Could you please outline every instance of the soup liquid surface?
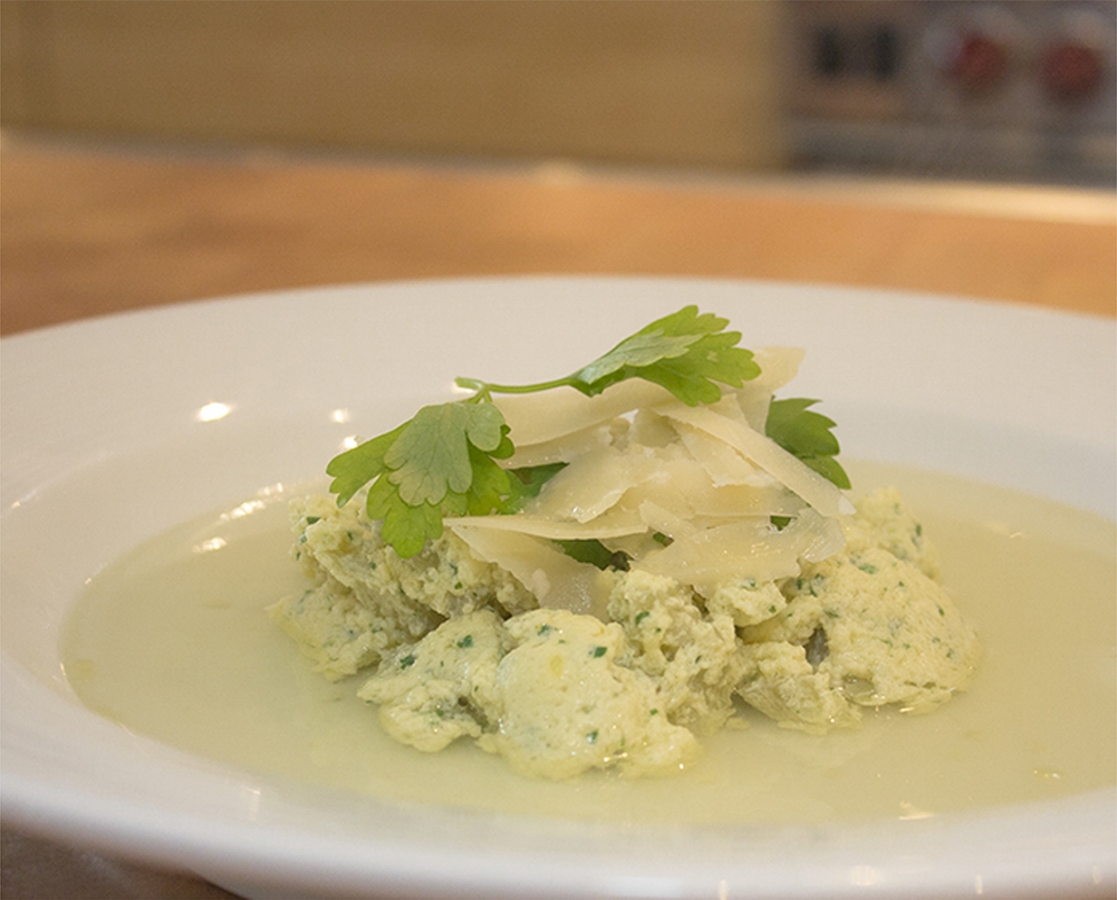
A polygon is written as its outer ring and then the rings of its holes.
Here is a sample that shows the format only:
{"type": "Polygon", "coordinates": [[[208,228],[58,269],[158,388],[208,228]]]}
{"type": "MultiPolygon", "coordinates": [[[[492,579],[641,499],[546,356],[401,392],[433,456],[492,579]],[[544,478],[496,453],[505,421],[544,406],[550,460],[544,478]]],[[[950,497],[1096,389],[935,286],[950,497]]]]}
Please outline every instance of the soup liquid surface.
{"type": "Polygon", "coordinates": [[[355,698],[361,677],[334,684],[322,678],[262,610],[284,594],[302,590],[303,579],[288,553],[291,541],[284,498],[256,502],[176,528],[137,549],[96,576],[76,604],[63,636],[62,659],[71,686],[89,707],[140,734],[254,772],[396,800],[538,815],[681,824],[804,823],[871,818],[916,818],[970,808],[1063,796],[1115,783],[1117,756],[1114,711],[1117,706],[1117,529],[1112,522],[1057,504],[950,477],[876,465],[848,465],[859,488],[897,484],[941,553],[944,581],[978,630],[986,653],[971,688],[929,715],[867,711],[862,726],[817,737],[782,729],[758,714],[745,712],[745,726],[703,740],[704,754],[677,777],[628,781],[598,772],[566,784],[530,780],[509,772],[502,761],[462,741],[432,756],[398,744],[379,730],[376,709],[355,698]]]}

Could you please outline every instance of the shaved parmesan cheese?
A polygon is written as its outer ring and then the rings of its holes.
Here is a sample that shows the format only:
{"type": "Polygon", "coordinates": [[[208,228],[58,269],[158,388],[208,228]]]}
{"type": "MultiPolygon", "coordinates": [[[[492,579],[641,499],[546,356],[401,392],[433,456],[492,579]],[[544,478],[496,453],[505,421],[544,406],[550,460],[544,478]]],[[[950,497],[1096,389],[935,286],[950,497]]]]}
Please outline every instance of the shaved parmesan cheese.
{"type": "MultiPolygon", "coordinates": [[[[705,468],[692,458],[668,452],[656,453],[645,448],[631,446],[626,452],[611,448],[598,448],[573,461],[545,485],[537,498],[528,505],[527,512],[536,517],[596,525],[598,518],[615,509],[623,521],[623,509],[636,509],[649,500],[681,517],[729,517],[745,515],[793,515],[803,506],[803,501],[770,476],[752,467],[738,455],[742,468],[741,475],[754,483],[716,485],[705,468]]],[[[722,442],[703,434],[703,439],[719,444],[731,453],[737,453],[722,442]]]]}
{"type": "MultiPolygon", "coordinates": [[[[671,478],[671,472],[662,472],[663,477],[646,481],[629,489],[625,494],[617,509],[633,509],[638,511],[647,503],[653,504],[669,512],[673,516],[688,520],[694,519],[695,509],[691,503],[681,479],[671,478]]],[[[678,468],[672,473],[678,475],[678,468]]]]}
{"type": "Polygon", "coordinates": [[[629,440],[647,447],[666,447],[678,441],[678,435],[674,426],[668,419],[655,413],[648,409],[639,409],[632,418],[632,425],[629,435],[629,440]]]}
{"type": "Polygon", "coordinates": [[[754,351],[754,359],[761,368],[761,372],[758,377],[746,383],[740,392],[747,392],[753,388],[771,393],[786,385],[795,378],[805,355],[805,349],[798,347],[781,347],[769,346],[754,351]]]}
{"type": "Polygon", "coordinates": [[[599,447],[591,450],[575,460],[546,483],[537,498],[529,504],[528,511],[537,515],[586,522],[600,515],[617,503],[627,489],[647,477],[647,459],[635,454],[624,454],[612,447],[599,447]]]}
{"type": "Polygon", "coordinates": [[[641,503],[639,510],[641,518],[647,528],[654,533],[665,535],[673,540],[693,536],[697,530],[696,525],[688,519],[649,500],[641,503]]]}
{"type": "Polygon", "coordinates": [[[762,472],[749,462],[732,446],[708,433],[680,422],[675,422],[676,428],[681,439],[696,461],[700,463],[712,480],[715,486],[753,484],[751,485],[771,484],[773,479],[762,472]]]}
{"type": "Polygon", "coordinates": [[[701,517],[720,518],[743,516],[795,516],[805,505],[798,496],[777,483],[760,488],[743,485],[728,485],[693,494],[689,498],[696,514],[701,517]]]}
{"type": "Polygon", "coordinates": [[[454,533],[469,545],[474,554],[484,561],[498,565],[510,572],[537,600],[542,607],[568,610],[575,613],[593,615],[603,620],[608,620],[606,607],[613,580],[608,574],[589,564],[577,562],[545,540],[523,534],[478,527],[472,522],[467,526],[459,520],[453,527],[454,533]]]}
{"type": "Polygon", "coordinates": [[[518,468],[545,465],[561,462],[568,462],[593,450],[612,445],[618,432],[627,428],[627,422],[623,420],[614,420],[610,422],[597,424],[550,440],[521,447],[517,446],[513,456],[506,461],[506,468],[518,468]]]}
{"type": "Polygon", "coordinates": [[[679,537],[667,546],[649,553],[632,566],[650,573],[673,578],[684,584],[690,584],[701,594],[707,595],[722,583],[738,583],[750,579],[758,583],[796,575],[800,570],[800,559],[812,560],[824,558],[844,547],[844,536],[837,520],[826,518],[809,509],[780,532],[765,518],[747,518],[679,537]]]}
{"type": "Polygon", "coordinates": [[[754,359],[761,368],[761,374],[736,391],[738,402],[749,424],[757,431],[764,432],[770,401],[774,392],[792,380],[796,375],[806,352],[801,348],[767,347],[754,352],[754,359]]]}
{"type": "Polygon", "coordinates": [[[731,484],[719,487],[712,481],[707,472],[697,461],[687,458],[661,460],[656,468],[649,467],[650,475],[628,489],[622,500],[622,506],[636,505],[649,500],[683,515],[715,517],[730,517],[746,515],[792,515],[804,505],[800,499],[773,479],[764,475],[764,485],[731,484]]]}
{"type": "Polygon", "coordinates": [[[832,516],[853,513],[853,506],[838,488],[764,435],[754,430],[744,419],[725,414],[725,407],[689,407],[677,401],[660,406],[656,410],[672,419],[702,430],[722,440],[774,477],[823,515],[832,516]]]}
{"type": "Polygon", "coordinates": [[[662,546],[650,530],[642,534],[603,539],[601,543],[612,553],[621,552],[625,554],[631,559],[640,559],[652,550],[662,546]]]}
{"type": "Polygon", "coordinates": [[[800,556],[807,562],[819,562],[841,551],[846,545],[845,533],[837,519],[824,517],[810,510],[805,510],[783,531],[791,531],[804,540],[800,556]]]}
{"type": "Polygon", "coordinates": [[[650,407],[672,398],[672,394],[664,388],[642,379],[637,378],[620,382],[594,397],[588,397],[572,388],[563,388],[541,394],[500,396],[494,400],[511,430],[509,436],[518,449],[558,438],[602,423],[642,407],[650,407]]]}
{"type": "Polygon", "coordinates": [[[497,531],[512,532],[555,540],[599,540],[640,533],[647,529],[637,509],[617,508],[586,523],[531,513],[444,518],[444,525],[455,530],[459,527],[474,527],[497,531]]]}

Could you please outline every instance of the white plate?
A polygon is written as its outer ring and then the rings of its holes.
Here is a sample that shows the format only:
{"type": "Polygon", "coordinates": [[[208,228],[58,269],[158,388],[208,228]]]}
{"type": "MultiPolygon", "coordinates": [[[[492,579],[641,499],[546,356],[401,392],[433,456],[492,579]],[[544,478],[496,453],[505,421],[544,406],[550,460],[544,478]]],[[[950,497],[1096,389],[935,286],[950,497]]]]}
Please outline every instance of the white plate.
{"type": "Polygon", "coordinates": [[[730,317],[748,346],[784,343],[809,348],[796,392],[824,398],[849,456],[935,468],[1030,491],[1114,517],[1117,497],[1117,359],[1114,321],[1011,306],[906,294],[780,284],[673,280],[547,278],[456,281],[311,290],[216,301],[86,321],[2,341],[2,715],[3,812],[9,824],[153,863],[186,867],[253,897],[406,894],[470,895],[835,897],[871,890],[873,896],[1112,894],[1117,882],[1117,793],[1108,789],[1061,801],[905,822],[769,830],[599,826],[433,809],[409,810],[256,777],[137,737],[89,712],[77,702],[61,674],[56,642],[67,607],[90,575],[149,536],[269,485],[313,477],[355,426],[370,434],[408,417],[419,402],[444,397],[455,374],[519,383],[553,377],[592,358],[648,320],[691,302],[730,317]]]}

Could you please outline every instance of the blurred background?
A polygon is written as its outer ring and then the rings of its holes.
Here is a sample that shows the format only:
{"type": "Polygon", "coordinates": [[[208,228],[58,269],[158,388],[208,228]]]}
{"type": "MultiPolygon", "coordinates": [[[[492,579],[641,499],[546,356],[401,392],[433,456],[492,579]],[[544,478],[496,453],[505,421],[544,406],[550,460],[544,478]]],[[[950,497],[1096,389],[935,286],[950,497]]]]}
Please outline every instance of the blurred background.
{"type": "Polygon", "coordinates": [[[1113,187],[1117,174],[1114,56],[1116,4],[1103,0],[888,0],[752,0],[748,2],[485,2],[327,2],[2,0],[0,107],[3,127],[51,134],[135,139],[201,146],[237,146],[486,160],[565,160],[666,170],[731,172],[829,172],[1113,187]]]}

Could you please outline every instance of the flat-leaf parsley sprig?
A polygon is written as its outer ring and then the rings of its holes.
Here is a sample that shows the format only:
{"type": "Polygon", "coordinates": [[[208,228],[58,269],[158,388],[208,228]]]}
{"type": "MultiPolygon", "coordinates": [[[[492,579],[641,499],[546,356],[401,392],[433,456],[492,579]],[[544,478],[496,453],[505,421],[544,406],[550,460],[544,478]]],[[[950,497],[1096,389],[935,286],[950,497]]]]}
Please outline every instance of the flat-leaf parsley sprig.
{"type": "Polygon", "coordinates": [[[761,373],[751,351],[738,347],[740,332],[724,330],[729,321],[710,313],[699,314],[697,307],[692,305],[649,324],[585,367],[563,378],[524,386],[499,385],[468,378],[455,379],[458,386],[475,390],[486,397],[494,393],[529,393],[570,386],[589,396],[597,395],[615,383],[637,377],[659,384],[689,406],[714,403],[722,396],[717,382],[738,388],[761,373]]]}
{"type": "MultiPolygon", "coordinates": [[[[458,377],[457,385],[475,391],[469,398],[424,407],[400,426],[336,456],[327,466],[339,507],[372,481],[366,501],[369,518],[381,521],[381,537],[403,558],[420,553],[428,540],[441,537],[443,516],[480,515],[515,512],[558,468],[553,466],[527,470],[507,470],[498,463],[515,451],[507,425],[492,395],[534,393],[567,386],[593,397],[619,381],[639,377],[662,386],[687,405],[712,404],[721,398],[723,385],[738,388],[761,373],[751,351],[737,346],[742,334],[725,330],[729,320],[708,313],[702,314],[692,305],[652,322],[585,367],[563,378],[529,385],[502,385],[458,377]]],[[[812,401],[800,401],[804,407],[785,407],[783,434],[792,443],[803,438],[806,457],[832,460],[831,444],[818,436],[818,414],[805,410],[812,401]],[[803,416],[817,417],[803,424],[803,416]]],[[[800,451],[780,441],[792,454],[800,451]]]]}

